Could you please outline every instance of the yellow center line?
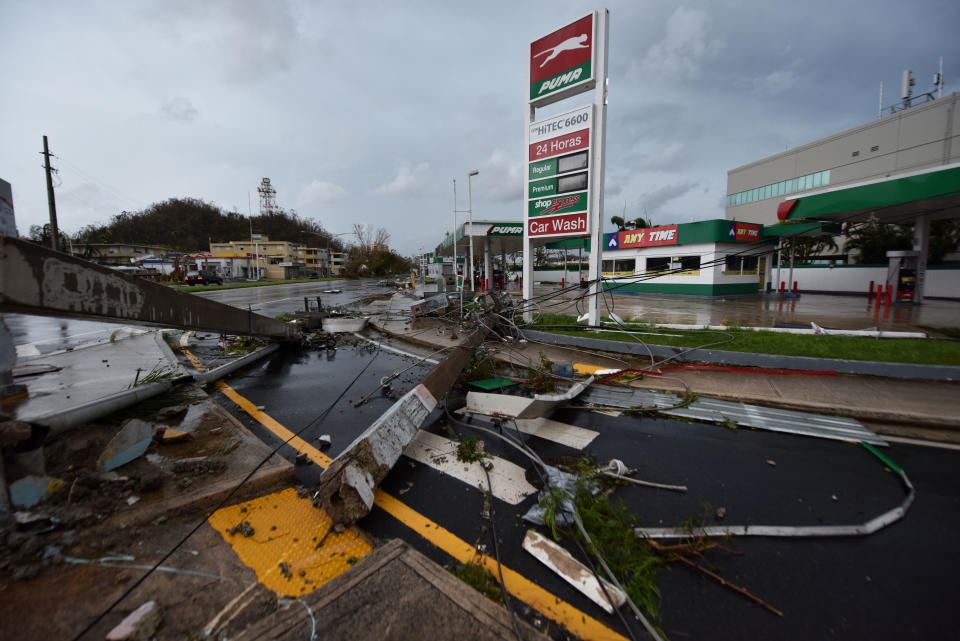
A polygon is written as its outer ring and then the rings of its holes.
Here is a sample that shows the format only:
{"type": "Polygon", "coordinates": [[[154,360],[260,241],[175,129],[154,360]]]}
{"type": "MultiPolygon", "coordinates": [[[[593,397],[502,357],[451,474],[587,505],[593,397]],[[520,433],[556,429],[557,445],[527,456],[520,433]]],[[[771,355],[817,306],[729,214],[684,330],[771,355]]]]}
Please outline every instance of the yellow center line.
{"type": "MultiPolygon", "coordinates": [[[[519,573],[501,564],[504,577],[504,586],[512,595],[534,608],[581,638],[593,641],[628,641],[624,637],[597,620],[545,590],[519,573]]],[[[378,490],[375,496],[375,504],[419,535],[461,563],[466,563],[477,560],[499,581],[497,561],[485,555],[478,556],[474,546],[382,490],[378,490]]],[[[333,460],[315,448],[264,412],[223,381],[219,381],[215,384],[223,393],[254,419],[284,441],[299,452],[304,453],[320,467],[327,468],[333,460]]]]}

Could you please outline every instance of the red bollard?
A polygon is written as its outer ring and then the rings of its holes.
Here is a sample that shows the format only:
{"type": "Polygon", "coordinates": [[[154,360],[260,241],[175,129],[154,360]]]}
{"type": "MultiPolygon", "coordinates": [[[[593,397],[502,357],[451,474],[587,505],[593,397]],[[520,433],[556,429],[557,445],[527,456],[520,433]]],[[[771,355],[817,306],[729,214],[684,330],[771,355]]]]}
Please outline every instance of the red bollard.
{"type": "Polygon", "coordinates": [[[779,290],[780,296],[783,296],[785,292],[785,282],[783,281],[781,281],[780,286],[780,292],[779,290]]]}
{"type": "Polygon", "coordinates": [[[885,305],[890,307],[892,300],[892,291],[893,289],[891,284],[887,284],[886,291],[885,305]]]}
{"type": "Polygon", "coordinates": [[[561,281],[561,289],[565,288],[565,278],[562,278],[561,281]]]}
{"type": "Polygon", "coordinates": [[[883,294],[883,285],[881,284],[877,284],[876,295],[877,303],[878,307],[882,302],[883,294]]]}
{"type": "Polygon", "coordinates": [[[868,290],[868,300],[872,298],[873,297],[873,293],[875,281],[870,281],[870,284],[868,290]]]}
{"type": "Polygon", "coordinates": [[[792,289],[792,293],[796,295],[797,293],[798,295],[798,286],[797,281],[794,281],[793,284],[792,289]]]}

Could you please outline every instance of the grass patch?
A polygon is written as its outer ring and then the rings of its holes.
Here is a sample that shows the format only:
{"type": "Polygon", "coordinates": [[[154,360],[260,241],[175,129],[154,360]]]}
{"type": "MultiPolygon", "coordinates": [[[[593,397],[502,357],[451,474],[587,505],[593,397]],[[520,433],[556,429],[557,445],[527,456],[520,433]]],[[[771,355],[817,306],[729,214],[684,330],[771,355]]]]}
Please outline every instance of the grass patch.
{"type": "Polygon", "coordinates": [[[479,461],[485,458],[491,458],[490,454],[484,451],[481,438],[476,437],[464,438],[458,443],[456,456],[458,461],[466,463],[471,463],[479,461]]]}
{"type": "Polygon", "coordinates": [[[632,342],[642,341],[651,344],[684,347],[696,347],[722,341],[730,341],[712,348],[722,350],[780,355],[937,365],[960,365],[960,341],[928,339],[884,339],[823,335],[803,335],[773,332],[746,330],[733,327],[727,330],[684,330],[644,328],[642,334],[635,335],[631,332],[593,332],[576,325],[573,316],[546,313],[533,324],[526,327],[558,334],[632,342]]]}
{"type": "Polygon", "coordinates": [[[503,603],[501,590],[491,573],[475,563],[470,563],[462,564],[458,563],[453,565],[448,565],[446,569],[459,579],[479,592],[492,601],[500,605],[504,604],[503,603]]]}
{"type": "Polygon", "coordinates": [[[341,277],[326,277],[324,278],[275,281],[258,281],[226,284],[222,285],[198,285],[194,286],[186,285],[171,285],[174,290],[190,293],[221,290],[271,286],[331,281],[338,280],[345,280],[341,277]]]}

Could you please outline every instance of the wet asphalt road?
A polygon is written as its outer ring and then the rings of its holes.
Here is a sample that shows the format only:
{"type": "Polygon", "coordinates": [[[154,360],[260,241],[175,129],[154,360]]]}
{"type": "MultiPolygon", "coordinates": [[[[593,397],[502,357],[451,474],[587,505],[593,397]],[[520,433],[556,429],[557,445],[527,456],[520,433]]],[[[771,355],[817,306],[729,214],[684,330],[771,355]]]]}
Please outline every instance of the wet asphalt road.
{"type": "MultiPolygon", "coordinates": [[[[943,637],[952,627],[951,607],[960,593],[953,569],[960,567],[960,553],[952,541],[960,522],[960,474],[956,452],[898,445],[885,452],[908,472],[919,493],[904,522],[863,539],[787,540],[741,538],[728,544],[737,554],[712,549],[703,563],[785,612],[781,619],[685,566],[671,566],[660,573],[662,625],[670,639],[845,638],[900,639],[943,637]]],[[[715,523],[714,509],[726,507],[726,524],[804,525],[861,523],[900,504],[906,496],[896,477],[860,445],[653,418],[610,417],[586,411],[564,410],[553,418],[601,432],[587,453],[599,460],[620,457],[644,479],[689,485],[688,494],[636,487],[618,487],[615,496],[627,504],[643,526],[671,526],[706,513],[708,523],[715,523]]],[[[335,352],[280,352],[229,381],[230,385],[294,432],[305,427],[303,437],[311,443],[323,432],[333,436],[333,457],[392,403],[378,394],[360,409],[349,403],[374,389],[381,377],[412,364],[411,358],[345,346],[335,352]],[[366,365],[367,369],[322,423],[316,420],[366,365]]],[[[482,515],[483,493],[404,457],[382,485],[384,490],[466,541],[485,543],[492,551],[492,539],[482,515]]],[[[532,496],[518,506],[494,502],[503,563],[627,637],[621,623],[579,595],[520,548],[526,526],[518,517],[537,500],[532,496]]],[[[450,561],[446,554],[385,512],[376,509],[358,525],[380,539],[400,537],[443,565],[450,561]]],[[[463,424],[453,424],[463,436],[482,436],[490,452],[524,466],[528,464],[514,450],[463,424]]],[[[543,458],[581,454],[566,447],[534,437],[522,437],[543,458]]],[[[221,397],[223,403],[268,443],[278,445],[280,441],[221,397]]],[[[407,390],[429,369],[417,366],[392,385],[399,394],[407,390]]],[[[310,484],[321,470],[310,464],[297,467],[300,482],[310,484]]],[[[435,410],[427,429],[444,436],[444,414],[435,410]]],[[[291,460],[295,453],[287,447],[282,453],[291,460]]],[[[638,623],[634,634],[645,638],[638,623]]]]}

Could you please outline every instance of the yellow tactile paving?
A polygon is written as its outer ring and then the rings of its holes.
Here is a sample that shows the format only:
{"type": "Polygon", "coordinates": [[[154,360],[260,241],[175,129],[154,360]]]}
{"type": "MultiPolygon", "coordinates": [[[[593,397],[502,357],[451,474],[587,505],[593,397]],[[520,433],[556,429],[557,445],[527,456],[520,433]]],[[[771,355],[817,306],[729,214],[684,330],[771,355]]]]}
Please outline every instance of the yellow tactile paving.
{"type": "Polygon", "coordinates": [[[259,581],[269,589],[287,596],[297,597],[309,593],[345,571],[372,550],[371,546],[351,528],[339,533],[331,532],[331,520],[323,511],[314,507],[309,499],[300,498],[294,489],[286,490],[218,510],[207,521],[231,546],[241,561],[256,572],[259,581]],[[245,535],[240,527],[245,522],[253,530],[245,535]]]}

